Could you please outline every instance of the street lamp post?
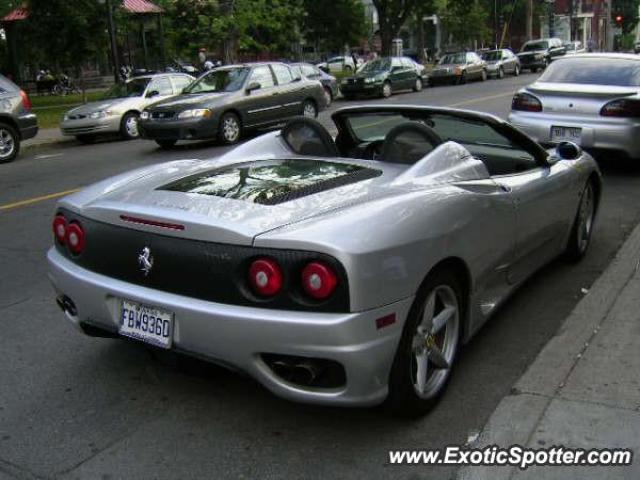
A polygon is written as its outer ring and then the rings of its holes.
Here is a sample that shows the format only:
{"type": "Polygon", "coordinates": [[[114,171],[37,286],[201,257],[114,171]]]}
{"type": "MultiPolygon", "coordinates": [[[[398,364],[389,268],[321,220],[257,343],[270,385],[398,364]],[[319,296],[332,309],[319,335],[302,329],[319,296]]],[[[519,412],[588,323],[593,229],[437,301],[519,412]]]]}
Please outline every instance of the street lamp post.
{"type": "Polygon", "coordinates": [[[554,8],[555,0],[544,0],[547,4],[548,8],[548,20],[549,26],[548,24],[549,32],[549,38],[551,38],[555,36],[554,16],[554,8]]]}
{"type": "Polygon", "coordinates": [[[109,37],[110,37],[111,54],[114,71],[114,79],[117,84],[120,80],[119,73],[119,63],[117,45],[115,31],[115,24],[113,16],[113,11],[112,7],[111,0],[98,0],[99,5],[106,5],[107,13],[107,20],[109,37]]]}

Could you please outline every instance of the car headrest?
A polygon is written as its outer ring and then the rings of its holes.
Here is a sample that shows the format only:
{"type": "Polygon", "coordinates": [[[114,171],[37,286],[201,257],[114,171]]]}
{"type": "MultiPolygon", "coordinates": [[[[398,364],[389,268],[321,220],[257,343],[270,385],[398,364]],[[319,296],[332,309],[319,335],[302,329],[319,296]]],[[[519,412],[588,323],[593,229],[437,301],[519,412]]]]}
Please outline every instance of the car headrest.
{"type": "Polygon", "coordinates": [[[415,121],[410,121],[398,125],[394,127],[386,134],[380,159],[381,161],[404,164],[413,164],[429,153],[439,145],[443,143],[442,138],[431,128],[423,123],[415,121]]]}
{"type": "Polygon", "coordinates": [[[328,131],[317,121],[313,119],[305,117],[296,117],[288,122],[283,128],[281,134],[285,142],[294,153],[305,156],[328,157],[339,157],[340,155],[335,143],[328,131]]]}

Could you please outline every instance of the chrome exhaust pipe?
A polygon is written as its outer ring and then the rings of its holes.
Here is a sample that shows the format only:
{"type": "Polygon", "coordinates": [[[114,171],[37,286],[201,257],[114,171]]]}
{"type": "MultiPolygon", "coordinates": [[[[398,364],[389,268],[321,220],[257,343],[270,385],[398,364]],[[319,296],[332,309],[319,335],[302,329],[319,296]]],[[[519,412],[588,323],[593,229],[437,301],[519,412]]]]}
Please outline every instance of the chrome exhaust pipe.
{"type": "Polygon", "coordinates": [[[306,385],[310,385],[316,380],[320,373],[319,368],[310,362],[302,362],[294,363],[283,360],[279,360],[273,363],[273,366],[285,373],[288,380],[298,384],[306,385]]]}

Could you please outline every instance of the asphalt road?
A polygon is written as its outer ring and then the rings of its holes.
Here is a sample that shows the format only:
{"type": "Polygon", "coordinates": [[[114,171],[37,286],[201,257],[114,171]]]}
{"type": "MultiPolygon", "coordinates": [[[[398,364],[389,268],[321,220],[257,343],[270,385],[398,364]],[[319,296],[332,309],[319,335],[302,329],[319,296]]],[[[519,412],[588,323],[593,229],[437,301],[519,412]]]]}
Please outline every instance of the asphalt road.
{"type": "MultiPolygon", "coordinates": [[[[76,333],[59,312],[46,277],[45,253],[51,242],[50,224],[54,199],[11,205],[18,202],[78,188],[110,175],[136,167],[179,158],[206,158],[220,153],[222,149],[208,144],[191,145],[164,152],[150,142],[103,142],[92,146],[70,144],[28,151],[14,163],[0,166],[0,480],[15,478],[298,478],[367,478],[446,479],[454,472],[450,467],[399,467],[387,465],[389,449],[424,449],[464,443],[470,434],[480,429],[496,405],[539,352],[589,286],[605,268],[631,229],[640,221],[640,173],[603,161],[606,182],[601,211],[588,256],[578,266],[556,261],[531,278],[463,350],[445,398],[431,414],[419,421],[403,421],[389,417],[380,409],[338,409],[298,405],[274,397],[251,380],[203,363],[168,354],[159,355],[134,342],[88,338],[76,333]]],[[[507,115],[513,90],[533,80],[532,74],[519,77],[455,87],[440,87],[380,100],[389,103],[448,105],[507,115]]],[[[335,102],[333,109],[346,103],[335,102]]]]}

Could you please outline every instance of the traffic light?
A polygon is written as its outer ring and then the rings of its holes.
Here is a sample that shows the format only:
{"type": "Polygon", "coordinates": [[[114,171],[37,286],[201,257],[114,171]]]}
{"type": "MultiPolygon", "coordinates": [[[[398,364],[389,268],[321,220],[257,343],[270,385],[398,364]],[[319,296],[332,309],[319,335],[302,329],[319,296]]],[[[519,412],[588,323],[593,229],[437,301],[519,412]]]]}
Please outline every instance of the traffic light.
{"type": "Polygon", "coordinates": [[[621,15],[616,15],[615,19],[616,23],[616,24],[621,25],[623,22],[623,16],[621,15]]]}

